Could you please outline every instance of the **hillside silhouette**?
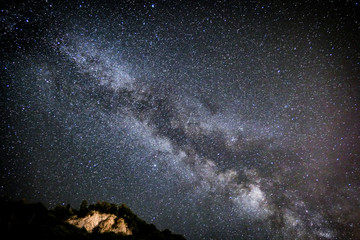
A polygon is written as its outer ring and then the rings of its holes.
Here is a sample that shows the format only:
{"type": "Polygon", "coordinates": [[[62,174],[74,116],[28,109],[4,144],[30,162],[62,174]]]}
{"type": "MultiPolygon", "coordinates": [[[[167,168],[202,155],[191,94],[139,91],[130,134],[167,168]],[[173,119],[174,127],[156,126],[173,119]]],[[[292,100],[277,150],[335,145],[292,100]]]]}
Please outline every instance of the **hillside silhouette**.
{"type": "Polygon", "coordinates": [[[15,201],[4,198],[0,200],[0,229],[2,233],[2,239],[52,239],[56,240],[65,239],[73,239],[86,240],[90,239],[113,240],[120,240],[124,239],[129,240],[133,240],[137,239],[142,240],[154,239],[165,240],[185,240],[183,236],[171,233],[171,231],[167,229],[160,231],[152,224],[147,223],[135,214],[124,204],[120,205],[112,204],[105,202],[99,202],[95,204],[88,205],[84,199],[79,209],[74,209],[69,206],[58,206],[53,209],[48,209],[41,203],[28,203],[24,201],[15,201]],[[89,228],[84,227],[80,228],[69,223],[69,219],[74,219],[88,223],[88,220],[95,216],[103,216],[100,222],[95,224],[94,228],[89,231],[89,228]],[[121,226],[121,229],[116,229],[117,226],[121,226]]]}

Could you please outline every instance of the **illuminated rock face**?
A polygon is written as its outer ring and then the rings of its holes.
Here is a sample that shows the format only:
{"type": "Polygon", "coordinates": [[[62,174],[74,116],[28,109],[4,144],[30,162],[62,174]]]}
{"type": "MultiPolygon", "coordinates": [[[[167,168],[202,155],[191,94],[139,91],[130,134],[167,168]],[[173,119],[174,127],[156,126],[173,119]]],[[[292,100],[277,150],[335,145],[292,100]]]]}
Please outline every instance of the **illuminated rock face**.
{"type": "Polygon", "coordinates": [[[67,222],[79,228],[84,228],[89,232],[93,232],[94,228],[98,228],[98,231],[102,233],[107,232],[121,233],[127,235],[132,235],[132,232],[128,227],[123,218],[117,218],[114,214],[102,213],[101,213],[97,211],[91,211],[87,216],[80,218],[77,215],[73,216],[67,220],[67,222]]]}

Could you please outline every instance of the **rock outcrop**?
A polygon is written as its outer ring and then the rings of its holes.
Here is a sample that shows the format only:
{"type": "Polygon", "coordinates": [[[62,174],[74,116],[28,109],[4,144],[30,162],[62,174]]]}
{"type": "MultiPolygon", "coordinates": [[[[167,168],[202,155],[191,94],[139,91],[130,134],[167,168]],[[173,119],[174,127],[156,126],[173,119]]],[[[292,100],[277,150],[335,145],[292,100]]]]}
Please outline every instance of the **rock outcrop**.
{"type": "Polygon", "coordinates": [[[75,215],[68,219],[67,222],[79,228],[85,228],[88,232],[92,232],[95,229],[101,233],[107,232],[120,233],[126,235],[132,235],[132,231],[128,227],[126,223],[123,218],[118,218],[116,215],[107,213],[101,213],[97,211],[93,210],[84,217],[79,217],[75,215]]]}

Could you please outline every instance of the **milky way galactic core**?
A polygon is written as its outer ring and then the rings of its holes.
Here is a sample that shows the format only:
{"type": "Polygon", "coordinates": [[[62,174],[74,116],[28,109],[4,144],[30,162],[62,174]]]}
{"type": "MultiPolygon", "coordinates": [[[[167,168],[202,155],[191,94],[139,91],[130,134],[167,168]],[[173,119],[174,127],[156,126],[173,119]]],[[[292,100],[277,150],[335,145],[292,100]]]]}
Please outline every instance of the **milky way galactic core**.
{"type": "Polygon", "coordinates": [[[360,239],[360,233],[360,83],[360,30],[358,18],[359,4],[355,0],[336,3],[332,1],[198,1],[69,1],[47,1],[0,4],[1,27],[1,142],[0,195],[44,202],[49,208],[61,203],[78,206],[84,198],[89,202],[104,201],[130,206],[140,217],[162,229],[168,228],[190,239],[360,239]]]}

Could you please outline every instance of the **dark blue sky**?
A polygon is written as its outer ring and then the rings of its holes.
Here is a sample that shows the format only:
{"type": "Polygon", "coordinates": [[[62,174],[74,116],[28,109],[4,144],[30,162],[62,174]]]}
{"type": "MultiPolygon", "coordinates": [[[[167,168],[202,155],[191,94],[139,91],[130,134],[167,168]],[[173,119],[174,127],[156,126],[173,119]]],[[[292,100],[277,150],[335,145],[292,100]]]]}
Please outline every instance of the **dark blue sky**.
{"type": "Polygon", "coordinates": [[[360,37],[359,22],[355,16],[359,9],[357,1],[337,3],[330,1],[301,1],[297,3],[285,1],[201,1],[128,1],[101,3],[93,1],[72,1],[68,3],[48,0],[38,3],[8,3],[0,5],[1,35],[0,41],[1,93],[1,179],[0,194],[17,199],[23,198],[44,203],[51,207],[65,202],[77,207],[84,198],[89,202],[104,201],[127,205],[142,218],[162,229],[167,228],[190,239],[356,239],[360,237],[359,212],[360,191],[359,72],[360,37]]]}

